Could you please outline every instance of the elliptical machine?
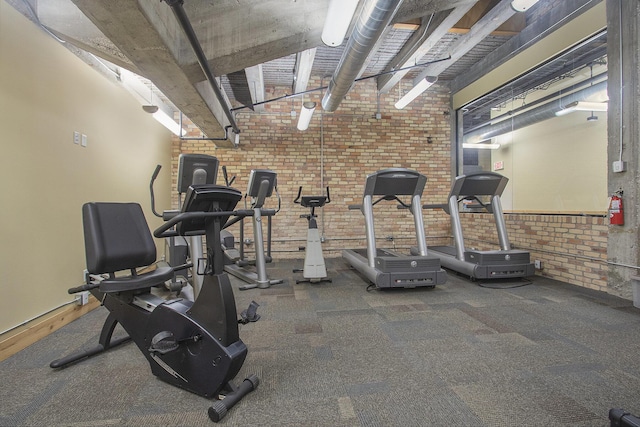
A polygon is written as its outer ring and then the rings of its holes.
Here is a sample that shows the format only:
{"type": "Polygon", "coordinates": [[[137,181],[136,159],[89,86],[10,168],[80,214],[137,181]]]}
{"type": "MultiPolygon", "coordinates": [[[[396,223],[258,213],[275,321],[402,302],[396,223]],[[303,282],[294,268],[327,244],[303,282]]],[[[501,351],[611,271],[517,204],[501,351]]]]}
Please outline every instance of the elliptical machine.
{"type": "MultiPolygon", "coordinates": [[[[272,217],[280,210],[280,198],[278,194],[278,209],[264,209],[264,205],[267,198],[272,196],[274,189],[277,195],[277,174],[270,170],[256,169],[251,171],[249,179],[247,191],[245,195],[245,209],[247,197],[251,199],[250,208],[253,212],[252,219],[255,253],[255,260],[249,260],[245,257],[244,248],[244,220],[240,220],[239,250],[235,248],[235,240],[233,235],[225,229],[221,233],[221,243],[225,257],[225,271],[244,281],[249,284],[238,287],[242,290],[258,288],[264,289],[283,282],[283,279],[269,279],[267,275],[266,264],[272,262],[271,251],[271,235],[272,217]],[[267,217],[267,250],[265,255],[262,222],[262,217],[267,217]],[[255,266],[254,271],[250,270],[250,266],[255,266]]],[[[235,180],[235,176],[229,181],[226,169],[223,165],[223,173],[228,187],[235,180]]]]}
{"type": "MultiPolygon", "coordinates": [[[[187,283],[191,284],[193,296],[188,291],[186,296],[193,301],[198,295],[202,286],[204,275],[204,269],[202,263],[205,259],[203,255],[202,235],[195,235],[190,237],[180,236],[166,237],[167,262],[160,262],[159,265],[182,266],[182,268],[174,270],[174,274],[167,286],[170,291],[175,291],[179,295],[187,283]]],[[[219,162],[217,158],[209,155],[201,154],[179,154],[177,189],[180,206],[182,202],[182,195],[187,192],[190,185],[207,184],[216,184],[219,162]]],[[[150,182],[151,209],[155,216],[160,217],[166,222],[179,214],[181,210],[164,210],[161,214],[156,211],[153,185],[162,167],[161,165],[157,165],[150,182]]]]}
{"type": "Polygon", "coordinates": [[[294,199],[294,203],[299,204],[303,207],[310,209],[310,213],[305,215],[300,215],[300,218],[306,218],[308,222],[308,228],[307,239],[305,249],[304,269],[294,269],[293,272],[303,272],[303,279],[297,279],[295,283],[309,283],[332,282],[332,279],[327,277],[326,267],[322,249],[322,241],[317,226],[315,209],[322,207],[326,204],[330,203],[330,198],[329,187],[326,187],[326,195],[318,196],[302,196],[302,186],[300,186],[297,197],[294,199]]]}
{"type": "Polygon", "coordinates": [[[241,368],[247,354],[247,348],[239,337],[238,324],[258,320],[257,304],[253,301],[238,321],[233,291],[228,277],[224,271],[222,250],[219,244],[221,229],[245,216],[252,215],[252,211],[233,211],[242,196],[238,190],[214,185],[195,185],[188,188],[182,211],[153,232],[155,237],[206,235],[207,251],[205,274],[201,291],[194,302],[179,298],[167,300],[158,296],[154,291],[172,277],[176,268],[165,266],[143,273],[136,271],[155,262],[156,248],[141,207],[136,203],[86,203],[83,207],[83,220],[87,269],[91,275],[104,278],[69,290],[70,294],[89,290],[110,312],[103,326],[98,345],[92,349],[78,352],[50,363],[51,368],[61,368],[119,345],[131,339],[148,360],[153,374],[164,381],[210,399],[225,393],[225,399],[216,401],[209,409],[209,416],[214,421],[220,421],[233,405],[258,386],[260,380],[254,375],[250,376],[237,388],[232,381],[241,368]],[[129,336],[111,340],[116,325],[121,325],[129,336]],[[129,269],[130,275],[115,274],[129,269]]]}

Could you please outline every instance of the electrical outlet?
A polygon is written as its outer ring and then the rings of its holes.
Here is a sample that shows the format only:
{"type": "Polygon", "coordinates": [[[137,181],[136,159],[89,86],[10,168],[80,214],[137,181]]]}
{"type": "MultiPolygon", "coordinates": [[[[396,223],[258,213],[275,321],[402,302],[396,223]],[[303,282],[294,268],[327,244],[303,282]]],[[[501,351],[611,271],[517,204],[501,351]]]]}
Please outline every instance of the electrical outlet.
{"type": "Polygon", "coordinates": [[[535,269],[540,270],[542,270],[542,264],[541,260],[535,260],[534,263],[535,269]]]}
{"type": "Polygon", "coordinates": [[[76,304],[80,306],[83,306],[89,303],[89,291],[84,291],[77,294],[76,293],[75,300],[76,304]]]}
{"type": "Polygon", "coordinates": [[[618,173],[623,172],[626,170],[626,162],[624,161],[614,161],[612,165],[612,169],[614,173],[618,173]]]}

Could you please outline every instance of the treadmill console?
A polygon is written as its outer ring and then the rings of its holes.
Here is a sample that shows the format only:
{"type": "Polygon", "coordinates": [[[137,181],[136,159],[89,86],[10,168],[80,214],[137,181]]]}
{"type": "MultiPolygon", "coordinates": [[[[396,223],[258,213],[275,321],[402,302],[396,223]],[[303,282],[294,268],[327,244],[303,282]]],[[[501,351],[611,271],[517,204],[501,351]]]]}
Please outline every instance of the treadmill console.
{"type": "Polygon", "coordinates": [[[422,195],[427,179],[425,176],[413,170],[401,168],[390,168],[381,170],[367,176],[365,184],[365,188],[364,195],[379,196],[408,195],[422,195]]]}
{"type": "Polygon", "coordinates": [[[508,182],[508,178],[497,173],[482,171],[456,177],[455,181],[450,192],[450,196],[462,197],[469,196],[501,196],[508,182]]]}

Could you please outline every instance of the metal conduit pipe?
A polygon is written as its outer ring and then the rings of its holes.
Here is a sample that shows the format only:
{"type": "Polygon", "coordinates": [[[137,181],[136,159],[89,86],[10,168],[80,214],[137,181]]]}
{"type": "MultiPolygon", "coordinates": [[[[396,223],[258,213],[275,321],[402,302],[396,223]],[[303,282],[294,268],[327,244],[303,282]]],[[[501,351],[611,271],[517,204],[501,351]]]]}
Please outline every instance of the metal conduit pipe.
{"type": "Polygon", "coordinates": [[[240,131],[228,105],[226,103],[225,99],[218,86],[214,76],[209,67],[207,59],[197,37],[188,17],[183,7],[183,0],[164,0],[171,8],[177,20],[189,41],[196,56],[199,64],[213,91],[220,104],[223,111],[235,133],[239,135],[240,131]]]}
{"type": "Polygon", "coordinates": [[[354,29],[348,41],[339,63],[332,77],[322,101],[322,106],[325,111],[332,112],[336,110],[352,86],[356,78],[359,74],[369,54],[384,30],[395,14],[402,0],[368,0],[358,18],[354,29]]]}
{"type": "MultiPolygon", "coordinates": [[[[530,103],[521,106],[510,110],[497,116],[493,117],[482,123],[476,125],[468,131],[469,133],[478,129],[484,128],[493,123],[497,123],[514,114],[518,114],[522,111],[529,109],[534,106],[546,104],[548,102],[555,100],[564,93],[576,92],[594,84],[603,81],[602,74],[582,81],[568,87],[560,91],[555,92],[541,98],[535,100],[530,103]]],[[[486,107],[489,104],[485,104],[486,107]]]]}
{"type": "Polygon", "coordinates": [[[484,140],[492,138],[555,117],[555,113],[561,110],[567,105],[573,102],[584,101],[589,97],[597,93],[607,89],[607,81],[602,81],[579,91],[562,96],[557,99],[513,117],[512,119],[506,119],[498,123],[477,129],[464,135],[465,142],[472,138],[480,140],[484,140]]]}

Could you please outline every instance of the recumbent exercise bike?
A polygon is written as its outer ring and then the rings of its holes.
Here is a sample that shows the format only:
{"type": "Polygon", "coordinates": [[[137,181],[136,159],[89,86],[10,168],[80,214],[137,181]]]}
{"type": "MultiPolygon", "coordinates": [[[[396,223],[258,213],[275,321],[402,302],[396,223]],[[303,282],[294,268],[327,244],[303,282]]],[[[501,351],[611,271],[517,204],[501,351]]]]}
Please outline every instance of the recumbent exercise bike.
{"type": "Polygon", "coordinates": [[[207,184],[191,186],[188,190],[181,212],[154,231],[154,237],[205,235],[207,246],[207,264],[202,289],[194,302],[181,298],[166,300],[154,294],[151,288],[160,288],[171,278],[176,267],[162,266],[145,273],[138,273],[136,269],[150,265],[156,260],[156,248],[141,207],[136,203],[86,203],[83,207],[83,220],[87,269],[91,275],[108,275],[106,279],[69,289],[69,294],[89,290],[110,312],[103,326],[97,346],[51,362],[51,368],[62,368],[86,358],[103,352],[132,339],[150,363],[153,374],[164,381],[209,399],[224,394],[224,399],[216,401],[209,409],[209,416],[214,422],[222,419],[233,405],[258,386],[259,378],[252,374],[237,387],[231,382],[242,367],[247,354],[247,346],[239,339],[239,324],[258,320],[257,304],[253,301],[238,321],[233,291],[228,277],[224,270],[222,251],[220,244],[220,230],[251,214],[251,210],[233,211],[242,194],[236,189],[207,184]],[[110,340],[117,324],[121,325],[129,336],[110,340]],[[115,273],[130,270],[130,275],[122,276],[115,273]]]}

